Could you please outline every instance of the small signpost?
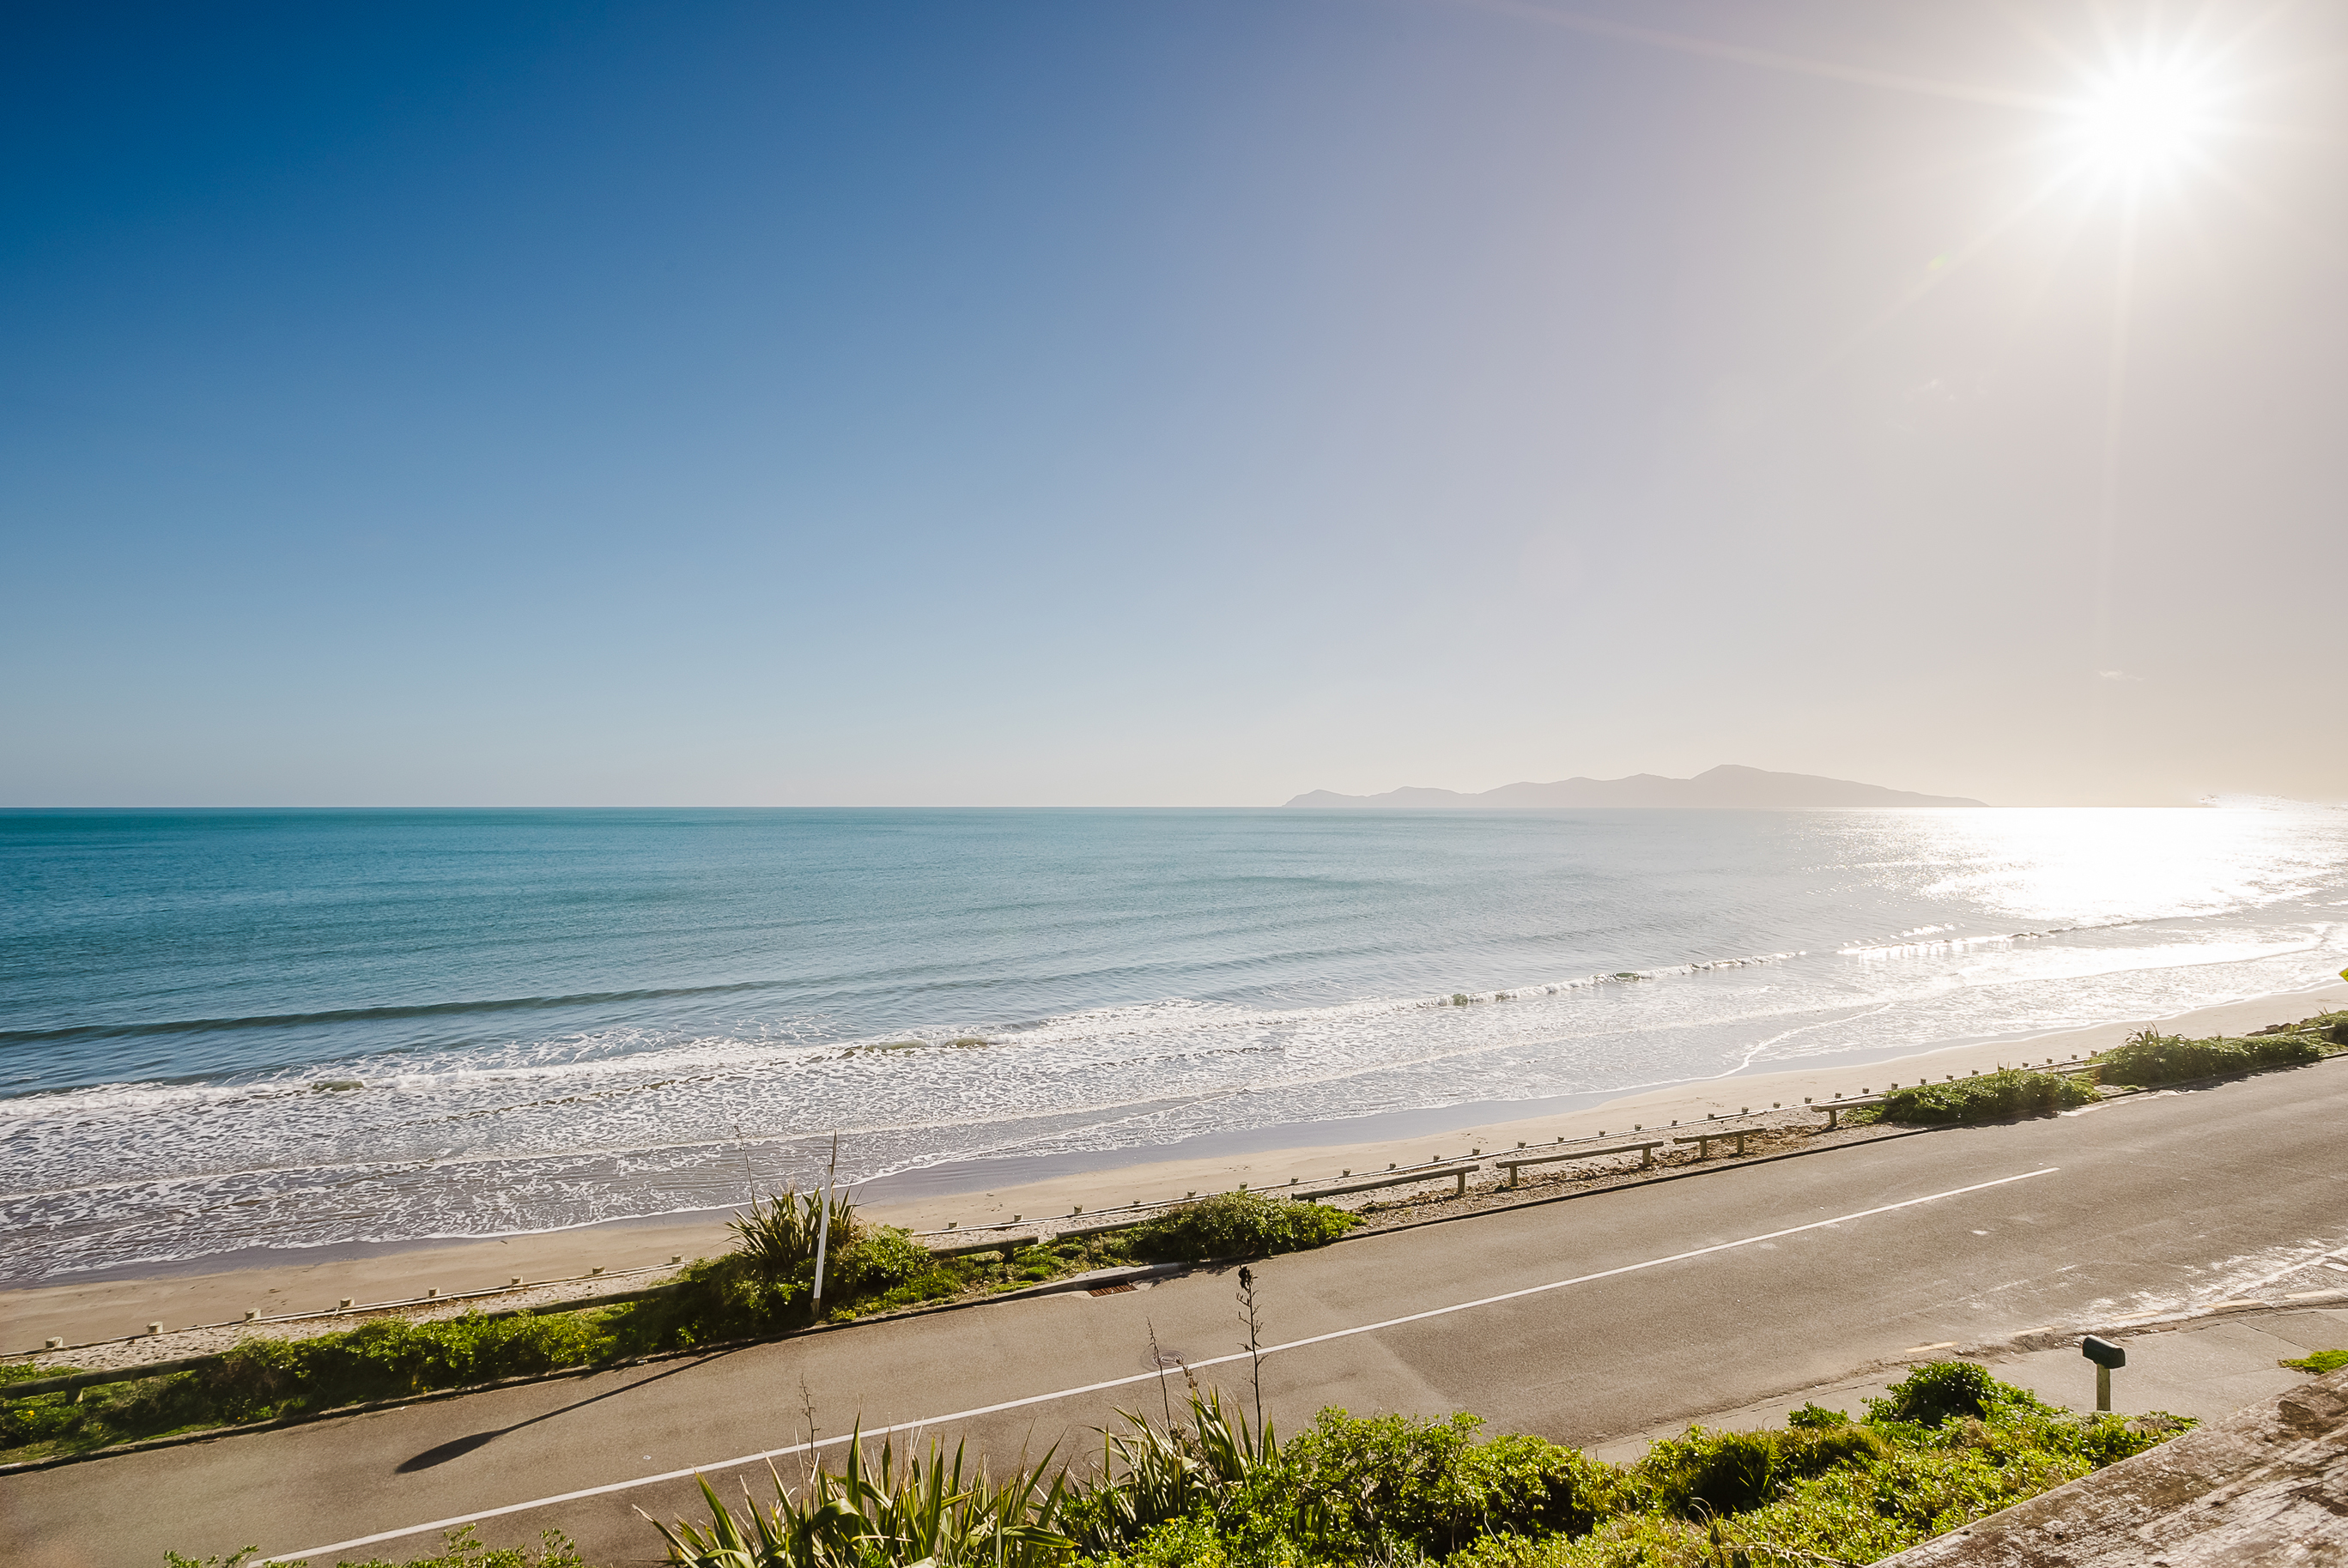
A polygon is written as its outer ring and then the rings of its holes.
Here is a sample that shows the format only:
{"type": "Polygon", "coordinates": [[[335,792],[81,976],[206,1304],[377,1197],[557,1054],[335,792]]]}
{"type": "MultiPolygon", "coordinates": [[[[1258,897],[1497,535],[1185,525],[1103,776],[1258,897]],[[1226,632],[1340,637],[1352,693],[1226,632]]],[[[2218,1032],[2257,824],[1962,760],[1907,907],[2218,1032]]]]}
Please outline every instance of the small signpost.
{"type": "Polygon", "coordinates": [[[830,1160],[821,1191],[817,1243],[812,1302],[816,1315],[820,1318],[823,1284],[829,1218],[836,1174],[839,1135],[836,1130],[832,1141],[830,1160]]]}
{"type": "Polygon", "coordinates": [[[2091,1334],[2081,1340],[2081,1353],[2096,1365],[2096,1409],[2100,1412],[2111,1411],[2111,1369],[2126,1365],[2126,1350],[2119,1345],[2091,1334]]]}

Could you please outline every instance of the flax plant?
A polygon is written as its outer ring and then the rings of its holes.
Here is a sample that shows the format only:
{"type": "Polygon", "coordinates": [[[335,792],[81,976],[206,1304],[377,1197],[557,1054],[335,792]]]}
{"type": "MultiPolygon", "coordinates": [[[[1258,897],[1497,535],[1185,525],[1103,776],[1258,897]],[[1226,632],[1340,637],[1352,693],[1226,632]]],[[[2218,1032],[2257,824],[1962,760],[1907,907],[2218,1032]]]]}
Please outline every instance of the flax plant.
{"type": "MultiPolygon", "coordinates": [[[[753,1198],[748,1214],[736,1217],[729,1225],[736,1238],[736,1251],[760,1277],[776,1280],[786,1278],[802,1266],[814,1262],[825,1203],[819,1191],[802,1192],[792,1184],[765,1199],[753,1198]]],[[[836,1194],[830,1201],[829,1245],[835,1253],[846,1250],[860,1234],[850,1202],[836,1194]]]]}
{"type": "Polygon", "coordinates": [[[775,1505],[763,1511],[746,1495],[740,1517],[703,1481],[709,1524],[656,1525],[669,1548],[669,1562],[693,1568],[1052,1568],[1072,1555],[1076,1543],[1056,1530],[1066,1497],[1065,1471],[1047,1484],[1043,1476],[1051,1456],[1033,1466],[1022,1464],[999,1484],[958,1445],[949,1459],[934,1442],[926,1455],[909,1450],[901,1464],[890,1442],[872,1454],[858,1433],[850,1439],[843,1469],[838,1475],[813,1467],[797,1498],[777,1474],[775,1505]]]}
{"type": "Polygon", "coordinates": [[[1119,1412],[1127,1430],[1105,1432],[1101,1481],[1086,1489],[1066,1519],[1089,1552],[1105,1554],[1135,1542],[1155,1526],[1192,1514],[1232,1494],[1248,1478],[1279,1463],[1280,1444],[1270,1425],[1250,1424],[1240,1410],[1226,1411],[1218,1390],[1194,1390],[1188,1399],[1189,1429],[1155,1425],[1140,1413],[1119,1412]]]}

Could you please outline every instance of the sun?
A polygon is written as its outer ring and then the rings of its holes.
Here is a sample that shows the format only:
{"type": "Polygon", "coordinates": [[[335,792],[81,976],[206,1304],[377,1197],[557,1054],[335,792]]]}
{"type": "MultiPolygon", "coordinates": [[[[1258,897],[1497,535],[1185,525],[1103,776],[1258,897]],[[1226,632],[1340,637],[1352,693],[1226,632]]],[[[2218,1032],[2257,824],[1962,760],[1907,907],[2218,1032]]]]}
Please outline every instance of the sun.
{"type": "Polygon", "coordinates": [[[2182,61],[2146,62],[2112,70],[2094,86],[2075,112],[2069,138],[2081,171],[2106,182],[2136,186],[2181,174],[2199,158],[2212,128],[2210,94],[2203,77],[2182,61]]]}

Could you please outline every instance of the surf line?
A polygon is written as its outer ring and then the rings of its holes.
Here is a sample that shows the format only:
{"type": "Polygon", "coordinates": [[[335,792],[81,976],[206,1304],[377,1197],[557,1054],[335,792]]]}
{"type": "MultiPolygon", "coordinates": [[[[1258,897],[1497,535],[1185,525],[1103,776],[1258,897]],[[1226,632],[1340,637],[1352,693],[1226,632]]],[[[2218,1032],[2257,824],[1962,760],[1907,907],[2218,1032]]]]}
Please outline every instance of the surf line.
{"type": "MultiPolygon", "coordinates": [[[[2051,1166],[1612,1268],[1263,1347],[1257,1354],[1269,1356],[1428,1320],[1694,1259],[2025,1181],[2060,1171],[2051,1166]]],[[[852,1434],[843,1434],[451,1517],[315,1547],[253,1559],[261,1564],[291,1563],[427,1532],[448,1530],[493,1518],[724,1471],[847,1443],[852,1434]]],[[[856,1435],[866,1438],[918,1430],[1159,1379],[1167,1374],[1161,1368],[870,1430],[856,1435]]],[[[1251,1353],[1244,1350],[1184,1364],[1194,1369],[1248,1360],[1251,1353]]]]}

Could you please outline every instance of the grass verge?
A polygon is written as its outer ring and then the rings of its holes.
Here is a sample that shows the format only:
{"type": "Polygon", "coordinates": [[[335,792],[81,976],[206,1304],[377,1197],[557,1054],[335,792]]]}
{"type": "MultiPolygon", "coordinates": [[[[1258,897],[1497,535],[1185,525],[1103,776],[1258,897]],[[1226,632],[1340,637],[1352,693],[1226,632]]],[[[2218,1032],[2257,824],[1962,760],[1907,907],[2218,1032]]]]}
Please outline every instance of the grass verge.
{"type": "MultiPolygon", "coordinates": [[[[787,1191],[737,1219],[734,1250],[686,1266],[674,1289],[644,1299],[581,1311],[492,1317],[474,1313],[438,1320],[376,1319],[347,1331],[290,1339],[248,1338],[203,1368],[10,1399],[5,1384],[72,1373],[72,1367],[0,1364],[0,1463],[53,1458],[173,1433],[269,1420],[800,1329],[816,1322],[813,1261],[819,1211],[816,1195],[787,1191]]],[[[1185,1204],[1129,1231],[941,1258],[900,1228],[864,1224],[848,1204],[835,1204],[829,1231],[824,1317],[834,1323],[943,1300],[1008,1292],[1094,1269],[1139,1262],[1252,1256],[1323,1245],[1360,1222],[1344,1210],[1250,1193],[1231,1193],[1185,1204]]]]}

